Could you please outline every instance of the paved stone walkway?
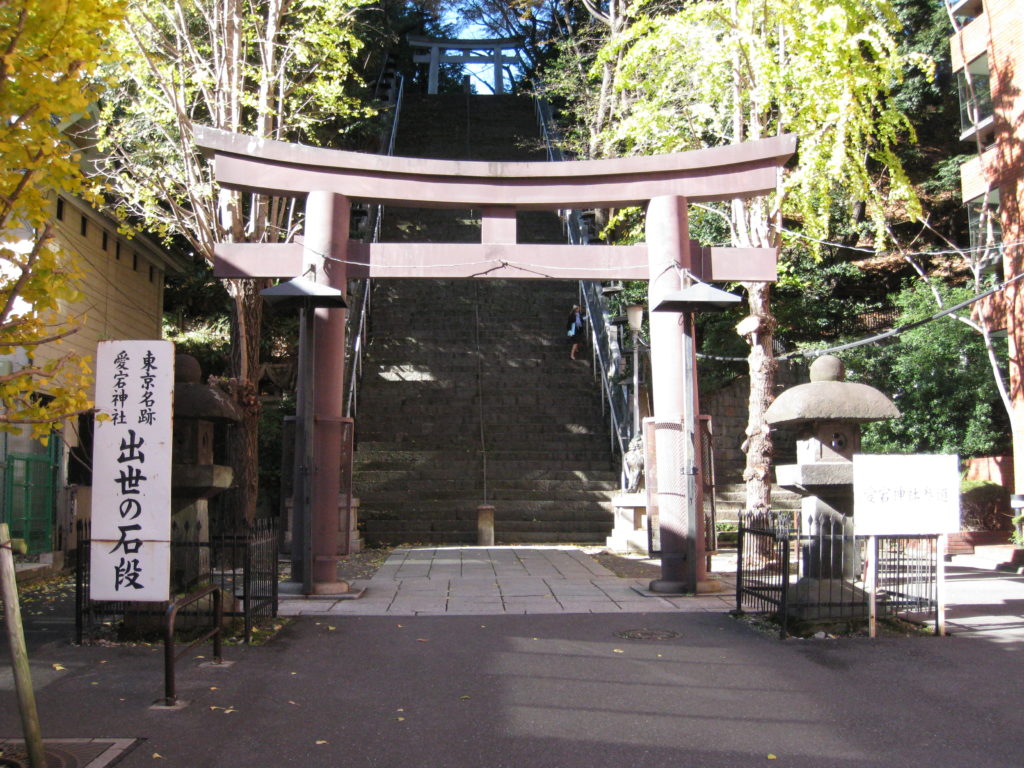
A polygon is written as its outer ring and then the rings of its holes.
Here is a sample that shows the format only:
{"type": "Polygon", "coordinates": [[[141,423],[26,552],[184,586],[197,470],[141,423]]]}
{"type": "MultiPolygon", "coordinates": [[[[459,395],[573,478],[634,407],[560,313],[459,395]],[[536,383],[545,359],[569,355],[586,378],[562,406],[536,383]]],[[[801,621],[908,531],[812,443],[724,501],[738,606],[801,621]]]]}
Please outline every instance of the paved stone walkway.
{"type": "Polygon", "coordinates": [[[279,615],[393,615],[397,616],[434,615],[555,614],[584,613],[642,613],[667,611],[726,612],[734,605],[731,592],[693,597],[644,596],[639,590],[647,589],[648,580],[619,578],[576,547],[481,547],[397,548],[371,580],[354,584],[366,590],[360,599],[314,598],[282,598],[279,615]]]}

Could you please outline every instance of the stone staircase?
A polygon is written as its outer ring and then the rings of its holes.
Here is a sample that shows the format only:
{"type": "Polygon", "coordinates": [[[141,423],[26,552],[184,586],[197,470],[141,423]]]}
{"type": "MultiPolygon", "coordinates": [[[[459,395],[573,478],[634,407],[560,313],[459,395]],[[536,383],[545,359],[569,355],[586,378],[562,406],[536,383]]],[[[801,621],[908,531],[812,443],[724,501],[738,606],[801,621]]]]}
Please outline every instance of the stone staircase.
{"type": "MultiPolygon", "coordinates": [[[[746,491],[743,483],[719,485],[716,489],[715,497],[716,501],[716,518],[718,522],[736,522],[740,513],[746,509],[746,491]]],[[[773,484],[771,491],[771,509],[777,512],[799,512],[801,507],[801,495],[773,484]]]]}
{"type": "MultiPolygon", "coordinates": [[[[497,542],[603,542],[612,525],[610,499],[618,485],[597,386],[586,362],[569,360],[563,324],[577,293],[574,281],[490,280],[375,280],[371,335],[364,371],[357,420],[354,490],[360,501],[360,526],[368,543],[476,543],[477,506],[494,505],[497,542]]],[[[513,96],[455,96],[412,97],[403,107],[396,154],[447,159],[500,160],[539,160],[531,101],[513,96]]],[[[479,242],[479,219],[475,211],[389,209],[384,217],[384,241],[479,242]]],[[[552,213],[521,216],[519,242],[564,242],[559,221],[552,213]]]]}

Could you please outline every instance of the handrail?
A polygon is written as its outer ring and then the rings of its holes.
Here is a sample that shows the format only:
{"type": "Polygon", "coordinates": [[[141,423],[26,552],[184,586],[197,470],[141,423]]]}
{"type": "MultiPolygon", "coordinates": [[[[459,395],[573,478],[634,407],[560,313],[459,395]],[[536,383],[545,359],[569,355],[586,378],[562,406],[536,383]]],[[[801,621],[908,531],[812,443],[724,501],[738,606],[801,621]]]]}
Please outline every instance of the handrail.
{"type": "MultiPolygon", "coordinates": [[[[358,405],[357,391],[363,368],[363,355],[368,339],[368,330],[371,296],[371,282],[369,278],[363,280],[363,288],[360,303],[358,327],[352,341],[351,372],[344,416],[351,418],[355,417],[358,405]]],[[[393,155],[396,140],[398,123],[404,96],[404,76],[396,75],[397,87],[386,152],[388,156],[393,155]]],[[[371,242],[378,242],[380,238],[383,213],[383,206],[378,204],[371,236],[371,242]]]]}
{"type": "MultiPolygon", "coordinates": [[[[607,304],[597,281],[580,281],[579,290],[590,324],[596,367],[601,371],[602,407],[607,403],[610,420],[610,438],[612,450],[623,456],[633,436],[628,394],[621,387],[617,398],[610,377],[620,368],[621,354],[617,344],[613,342],[608,331],[607,314],[607,304]]],[[[539,97],[534,97],[535,111],[550,162],[560,162],[568,159],[560,147],[559,135],[553,119],[550,103],[539,97]]],[[[577,210],[560,211],[565,224],[569,243],[575,245],[587,245],[590,240],[590,233],[582,223],[581,211],[577,210]]]]}
{"type": "Polygon", "coordinates": [[[618,363],[611,357],[614,351],[609,343],[603,298],[599,292],[599,283],[592,281],[580,281],[580,290],[591,329],[592,345],[596,359],[595,363],[600,373],[603,401],[607,402],[610,421],[610,438],[613,452],[617,449],[620,456],[624,455],[632,435],[631,431],[632,425],[629,419],[628,398],[617,398],[612,387],[611,376],[618,368],[618,363]]]}
{"type": "Polygon", "coordinates": [[[166,613],[165,638],[165,692],[164,705],[171,707],[176,705],[175,663],[183,655],[212,637],[214,662],[218,664],[222,663],[221,642],[223,623],[222,594],[219,586],[212,585],[187,595],[183,596],[172,602],[168,607],[166,613]],[[211,594],[213,595],[214,607],[214,628],[191,643],[179,652],[175,654],[174,626],[178,610],[211,594]]]}

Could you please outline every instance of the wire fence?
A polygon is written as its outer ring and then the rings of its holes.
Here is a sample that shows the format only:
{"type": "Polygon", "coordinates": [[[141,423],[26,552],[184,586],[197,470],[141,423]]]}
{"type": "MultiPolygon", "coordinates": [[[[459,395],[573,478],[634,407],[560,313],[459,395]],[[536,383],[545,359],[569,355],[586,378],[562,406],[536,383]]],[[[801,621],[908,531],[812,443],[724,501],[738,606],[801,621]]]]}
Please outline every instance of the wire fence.
{"type": "Polygon", "coordinates": [[[939,556],[938,537],[933,535],[876,537],[874,551],[869,551],[869,537],[853,535],[853,519],[837,514],[811,515],[800,530],[795,530],[790,514],[773,512],[749,512],[740,514],[737,559],[736,612],[768,615],[778,622],[781,636],[785,638],[793,627],[839,623],[856,624],[869,620],[869,578],[872,562],[878,565],[874,568],[877,614],[881,618],[900,618],[919,623],[934,617],[938,632],[938,580],[939,556]]]}
{"type": "MultiPolygon", "coordinates": [[[[242,619],[245,642],[249,642],[255,625],[278,616],[278,537],[276,519],[262,518],[249,523],[231,524],[220,522],[208,526],[197,520],[173,522],[171,548],[171,587],[172,599],[211,585],[221,588],[224,597],[223,616],[242,619]]],[[[158,603],[95,601],[89,598],[90,581],[91,520],[79,520],[77,524],[75,640],[79,643],[104,637],[122,635],[146,636],[158,632],[170,601],[158,603]]],[[[213,605],[211,601],[199,601],[183,610],[180,626],[209,625],[213,605]]]]}

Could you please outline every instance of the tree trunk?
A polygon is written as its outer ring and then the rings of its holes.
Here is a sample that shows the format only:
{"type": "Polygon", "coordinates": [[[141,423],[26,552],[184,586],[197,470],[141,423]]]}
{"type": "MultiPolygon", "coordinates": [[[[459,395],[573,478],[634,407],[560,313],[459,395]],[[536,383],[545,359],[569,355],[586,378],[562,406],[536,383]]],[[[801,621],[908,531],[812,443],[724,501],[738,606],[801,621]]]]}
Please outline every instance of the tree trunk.
{"type": "Polygon", "coordinates": [[[225,281],[233,299],[232,334],[232,379],[230,383],[230,393],[242,413],[242,420],[230,433],[228,444],[229,461],[234,473],[233,489],[222,498],[222,507],[235,522],[251,521],[255,518],[258,495],[258,434],[260,403],[258,395],[259,353],[259,341],[262,316],[262,298],[258,293],[265,281],[239,279],[225,281]]]}
{"type": "Polygon", "coordinates": [[[770,284],[761,282],[743,284],[747,291],[750,315],[737,326],[737,331],[747,339],[751,346],[748,361],[750,385],[746,439],[743,446],[747,462],[743,475],[746,486],[746,506],[748,511],[766,511],[770,506],[771,477],[773,446],[770,431],[763,416],[774,398],[775,376],[777,365],[772,348],[773,334],[776,322],[770,311],[770,284]]]}

